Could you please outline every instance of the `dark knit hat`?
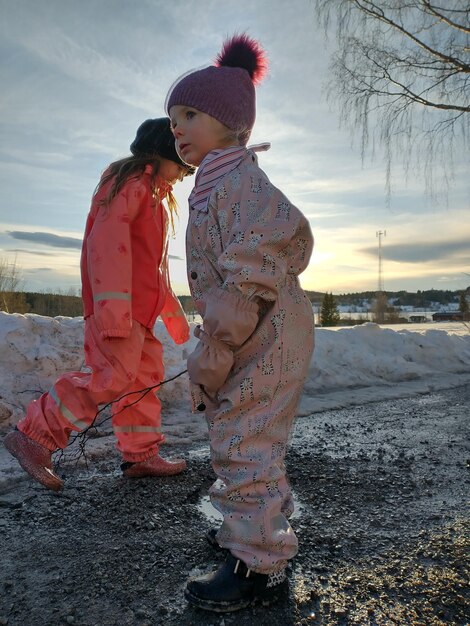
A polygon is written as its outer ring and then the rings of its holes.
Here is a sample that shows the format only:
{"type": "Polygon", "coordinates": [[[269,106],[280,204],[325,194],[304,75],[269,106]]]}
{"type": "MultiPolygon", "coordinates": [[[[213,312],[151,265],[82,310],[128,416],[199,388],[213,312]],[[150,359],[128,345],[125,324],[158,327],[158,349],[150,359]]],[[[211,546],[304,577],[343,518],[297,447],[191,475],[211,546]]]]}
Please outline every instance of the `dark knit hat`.
{"type": "Polygon", "coordinates": [[[182,166],[188,167],[180,158],[176,152],[175,139],[171,130],[170,118],[164,117],[163,118],[149,119],[143,122],[138,128],[135,139],[130,146],[131,153],[135,156],[153,156],[157,155],[161,157],[172,161],[182,166]]]}
{"type": "Polygon", "coordinates": [[[254,124],[256,114],[255,87],[263,78],[267,70],[267,60],[264,52],[259,43],[245,35],[235,35],[224,43],[222,50],[217,57],[214,65],[186,74],[177,81],[170,90],[165,107],[168,115],[172,106],[177,105],[192,107],[215,118],[230,129],[237,132],[251,130],[254,124]]]}

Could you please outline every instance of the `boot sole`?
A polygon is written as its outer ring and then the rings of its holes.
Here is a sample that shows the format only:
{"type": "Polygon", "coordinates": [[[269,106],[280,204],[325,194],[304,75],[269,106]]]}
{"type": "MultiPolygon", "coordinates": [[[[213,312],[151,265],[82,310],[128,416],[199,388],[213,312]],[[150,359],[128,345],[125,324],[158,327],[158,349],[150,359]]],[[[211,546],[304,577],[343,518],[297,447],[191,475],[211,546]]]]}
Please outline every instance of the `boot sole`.
{"type": "Polygon", "coordinates": [[[247,608],[259,605],[266,607],[279,602],[287,597],[288,585],[286,580],[286,584],[282,583],[279,585],[279,589],[269,595],[257,596],[251,599],[234,601],[214,601],[202,598],[193,594],[186,588],[184,594],[187,601],[192,605],[200,609],[217,613],[226,613],[238,611],[247,608]]]}
{"type": "Polygon", "coordinates": [[[132,473],[132,468],[128,470],[123,470],[123,476],[127,478],[136,478],[155,477],[159,477],[174,476],[179,474],[185,471],[186,466],[182,466],[184,467],[167,470],[155,471],[151,471],[143,469],[137,469],[132,473]]]}

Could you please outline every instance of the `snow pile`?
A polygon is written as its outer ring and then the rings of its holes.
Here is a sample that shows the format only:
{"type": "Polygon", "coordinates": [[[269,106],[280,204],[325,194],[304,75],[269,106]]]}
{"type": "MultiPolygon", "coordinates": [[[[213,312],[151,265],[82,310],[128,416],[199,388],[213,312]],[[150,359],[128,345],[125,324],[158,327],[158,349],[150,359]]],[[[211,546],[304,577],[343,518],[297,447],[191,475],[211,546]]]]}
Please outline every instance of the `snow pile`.
{"type": "MultiPolygon", "coordinates": [[[[31,314],[23,315],[0,312],[0,374],[2,381],[2,387],[0,393],[0,427],[6,424],[16,423],[23,414],[25,406],[33,399],[49,389],[57,377],[67,371],[79,371],[85,368],[83,348],[84,318],[57,317],[53,318],[31,314]]],[[[166,378],[171,378],[186,368],[186,353],[193,348],[197,340],[193,338],[183,346],[176,346],[169,337],[162,322],[157,322],[155,329],[157,336],[164,346],[165,358],[166,378]]],[[[163,403],[173,409],[176,401],[178,408],[188,412],[188,407],[184,400],[187,396],[187,374],[161,387],[159,395],[163,403]]]]}
{"type": "Polygon", "coordinates": [[[340,408],[361,403],[409,396],[434,390],[455,387],[468,381],[470,377],[470,332],[460,334],[432,329],[413,331],[402,329],[383,328],[372,322],[363,325],[335,330],[317,329],[315,349],[298,414],[305,415],[327,409],[340,408]]]}
{"type": "MultiPolygon", "coordinates": [[[[299,415],[306,416],[319,411],[391,398],[404,397],[432,390],[457,386],[468,381],[470,377],[470,334],[466,330],[461,334],[432,329],[422,331],[382,328],[371,322],[360,326],[332,330],[321,328],[316,330],[316,346],[299,409],[299,415]]],[[[23,315],[0,312],[0,374],[3,382],[0,397],[0,428],[5,429],[18,421],[29,401],[48,389],[62,372],[80,370],[84,365],[82,344],[84,323],[82,318],[49,318],[31,314],[23,315]]],[[[192,441],[205,437],[205,422],[201,415],[190,414],[187,390],[187,374],[161,387],[159,394],[164,407],[164,430],[169,441],[192,441]]],[[[163,324],[159,320],[154,330],[164,347],[166,378],[171,378],[186,368],[185,359],[196,343],[194,336],[185,346],[176,346],[169,337],[163,324]]]]}

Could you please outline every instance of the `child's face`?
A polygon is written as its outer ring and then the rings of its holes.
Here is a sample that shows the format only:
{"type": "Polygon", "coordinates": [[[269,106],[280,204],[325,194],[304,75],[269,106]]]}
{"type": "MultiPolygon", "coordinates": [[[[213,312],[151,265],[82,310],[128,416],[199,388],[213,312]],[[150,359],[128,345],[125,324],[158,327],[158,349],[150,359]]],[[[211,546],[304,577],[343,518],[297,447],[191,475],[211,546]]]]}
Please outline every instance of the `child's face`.
{"type": "Polygon", "coordinates": [[[175,104],[169,111],[174,135],[176,139],[176,149],[181,159],[190,165],[199,166],[204,157],[212,150],[227,147],[234,144],[233,135],[227,127],[211,116],[194,108],[175,104]]]}
{"type": "Polygon", "coordinates": [[[172,160],[161,158],[161,160],[158,171],[158,175],[164,180],[171,185],[175,184],[178,180],[182,180],[186,172],[186,169],[172,160]]]}

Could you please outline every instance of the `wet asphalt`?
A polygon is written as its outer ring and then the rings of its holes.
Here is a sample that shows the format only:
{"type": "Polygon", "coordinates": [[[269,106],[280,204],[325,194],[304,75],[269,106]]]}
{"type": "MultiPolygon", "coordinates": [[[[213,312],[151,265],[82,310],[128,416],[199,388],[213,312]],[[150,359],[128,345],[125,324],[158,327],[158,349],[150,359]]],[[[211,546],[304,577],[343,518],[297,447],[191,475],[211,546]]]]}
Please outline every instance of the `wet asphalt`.
{"type": "Polygon", "coordinates": [[[468,497],[470,481],[470,384],[458,388],[409,398],[328,411],[296,420],[286,461],[297,506],[292,522],[299,539],[299,552],[289,568],[289,595],[276,607],[253,607],[234,614],[218,615],[190,608],[182,596],[187,576],[210,570],[224,558],[204,541],[204,532],[219,520],[206,495],[214,479],[207,443],[172,446],[164,453],[181,454],[188,459],[188,471],[174,478],[123,480],[111,436],[107,445],[88,450],[87,466],[63,460],[59,469],[67,483],[61,495],[48,492],[22,475],[17,468],[3,465],[0,498],[0,626],[59,626],[66,623],[81,626],[167,626],[252,625],[280,626],[321,625],[464,625],[470,622],[469,564],[470,544],[468,497]]]}

